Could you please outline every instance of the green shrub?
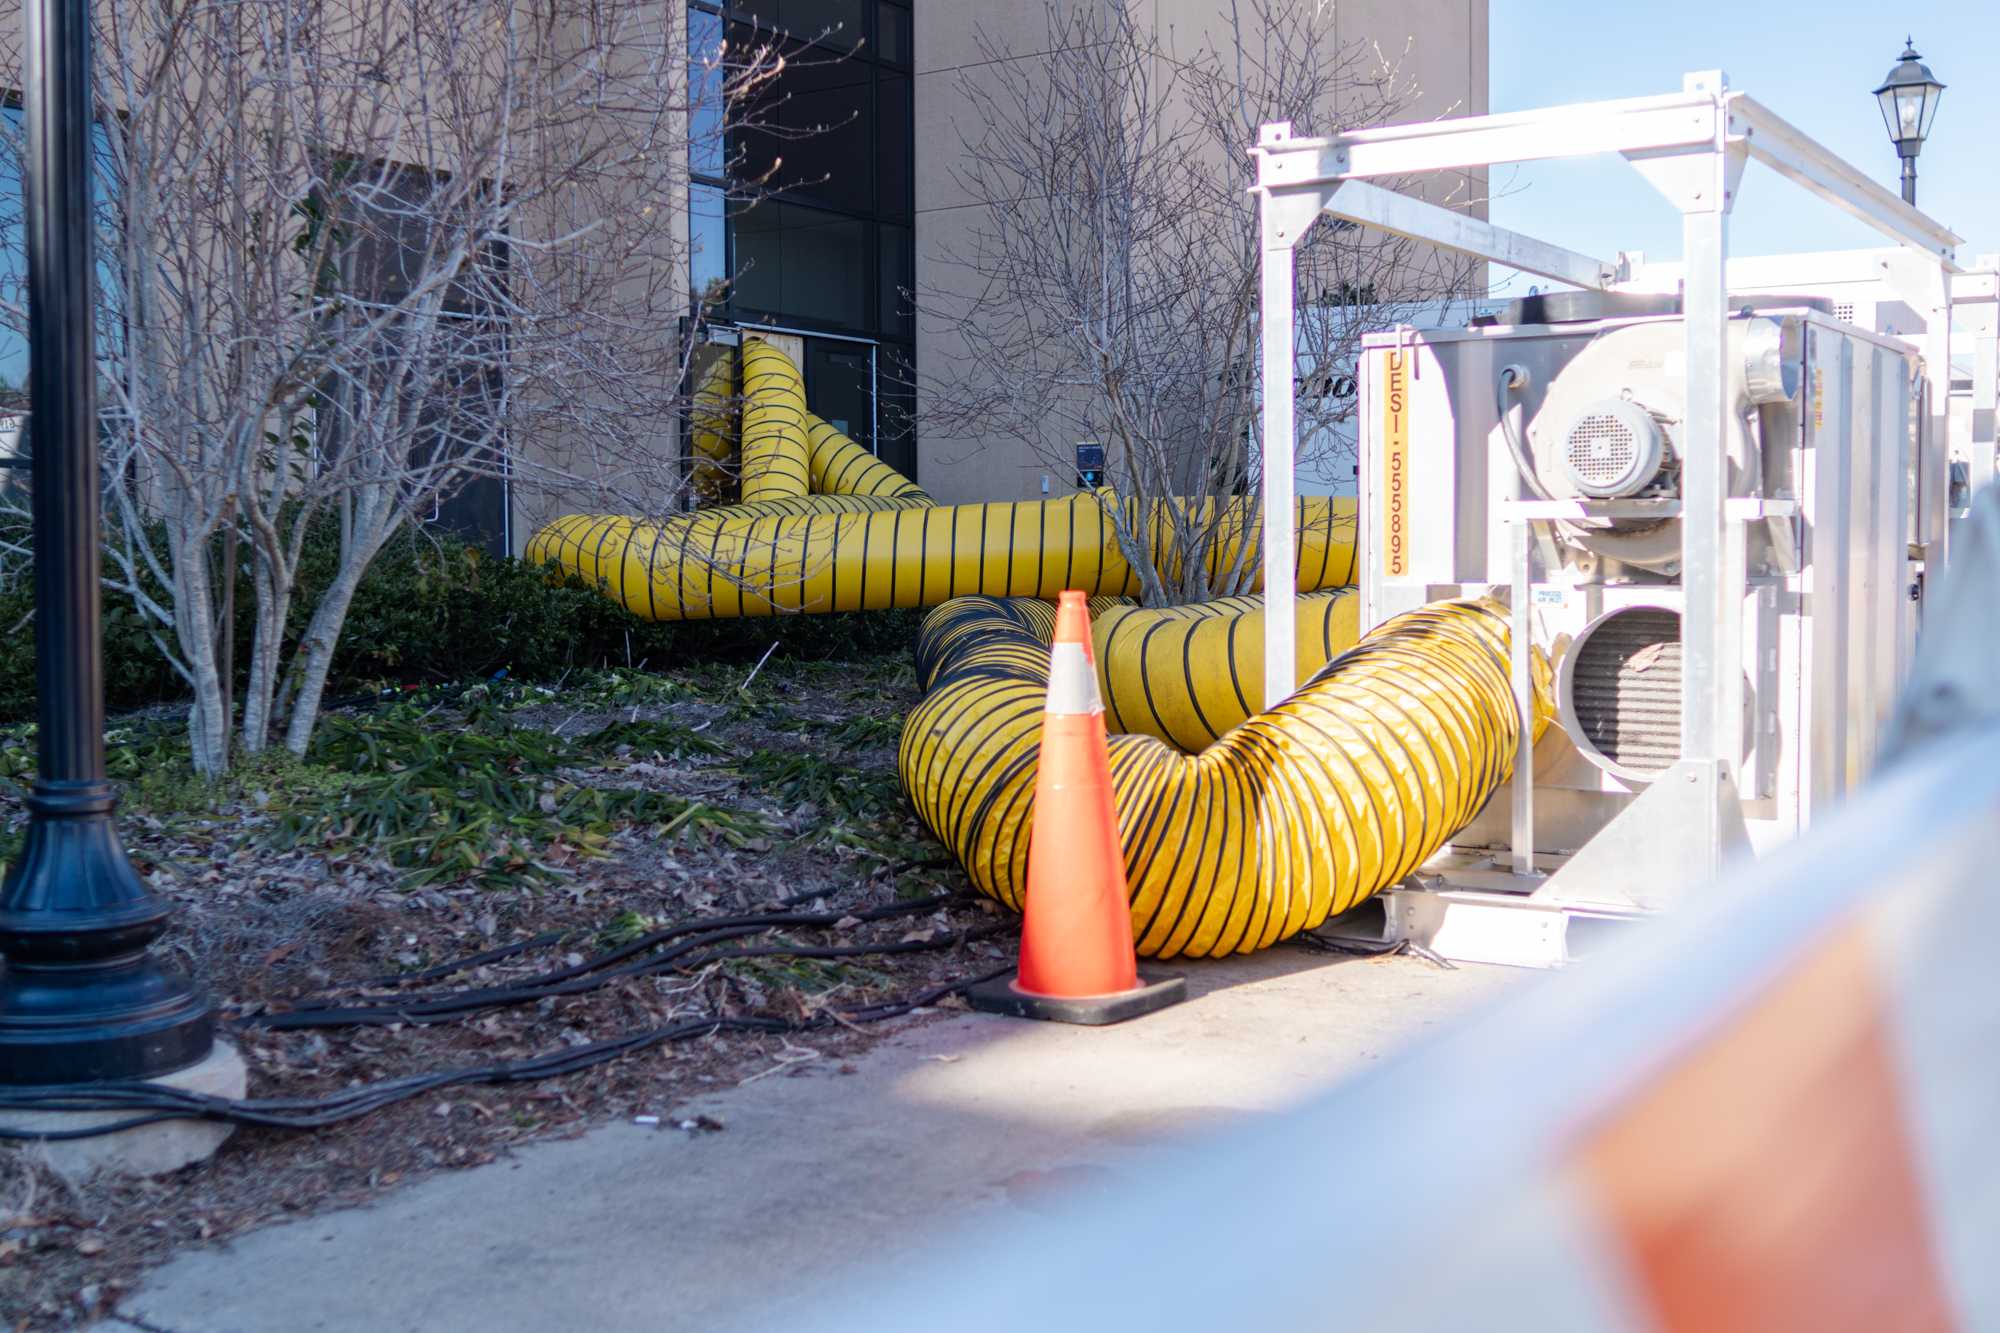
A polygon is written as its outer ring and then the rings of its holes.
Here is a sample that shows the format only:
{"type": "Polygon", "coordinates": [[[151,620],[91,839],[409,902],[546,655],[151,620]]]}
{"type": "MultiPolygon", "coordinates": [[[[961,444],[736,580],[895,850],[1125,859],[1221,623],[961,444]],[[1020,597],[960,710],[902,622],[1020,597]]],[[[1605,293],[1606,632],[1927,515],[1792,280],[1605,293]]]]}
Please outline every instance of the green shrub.
{"type": "MultiPolygon", "coordinates": [[[[484,678],[504,669],[514,678],[548,682],[580,668],[677,666],[700,661],[754,663],[775,640],[786,657],[834,662],[909,648],[921,613],[895,612],[662,624],[641,621],[578,580],[553,584],[543,571],[513,558],[497,558],[454,538],[413,531],[400,536],[378,557],[356,594],[338,647],[328,697],[388,685],[484,678]]],[[[104,662],[107,704],[113,712],[183,699],[186,688],[153,643],[148,624],[128,596],[107,589],[104,595],[104,662]]],[[[11,567],[0,581],[0,630],[13,630],[0,639],[0,721],[31,719],[35,700],[31,571],[11,567]]],[[[330,520],[314,530],[305,550],[288,628],[287,650],[295,643],[338,562],[337,532],[330,520]]],[[[240,682],[248,671],[254,598],[246,549],[237,569],[235,666],[240,682]]]]}

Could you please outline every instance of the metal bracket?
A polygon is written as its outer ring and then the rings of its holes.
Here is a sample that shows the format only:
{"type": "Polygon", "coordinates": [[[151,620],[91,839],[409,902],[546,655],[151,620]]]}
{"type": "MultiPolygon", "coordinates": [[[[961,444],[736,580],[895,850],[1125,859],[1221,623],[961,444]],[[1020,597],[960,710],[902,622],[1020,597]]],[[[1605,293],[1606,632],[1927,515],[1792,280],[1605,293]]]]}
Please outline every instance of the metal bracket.
{"type": "Polygon", "coordinates": [[[1509,267],[1580,287],[1605,290],[1620,279],[1618,265],[1561,247],[1359,180],[1347,180],[1326,201],[1325,212],[1388,232],[1500,263],[1509,267]]]}
{"type": "Polygon", "coordinates": [[[1300,188],[1266,190],[1262,213],[1261,234],[1263,248],[1267,251],[1291,251],[1323,211],[1327,193],[1323,188],[1309,186],[1300,188]]]}
{"type": "Polygon", "coordinates": [[[1560,906],[1651,912],[1671,908],[1714,878],[1730,855],[1748,847],[1748,838],[1739,794],[1726,763],[1712,760],[1682,760],[1673,765],[1581,848],[1533,896],[1560,906]]]}

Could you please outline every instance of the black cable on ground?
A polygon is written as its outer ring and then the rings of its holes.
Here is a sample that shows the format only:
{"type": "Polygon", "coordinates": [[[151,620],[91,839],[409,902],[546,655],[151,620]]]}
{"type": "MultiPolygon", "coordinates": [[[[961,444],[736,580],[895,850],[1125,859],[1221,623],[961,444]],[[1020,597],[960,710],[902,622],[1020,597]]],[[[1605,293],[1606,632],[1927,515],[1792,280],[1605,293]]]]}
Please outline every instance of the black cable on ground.
{"type": "Polygon", "coordinates": [[[1334,938],[1307,931],[1295,936],[1289,942],[1316,952],[1333,953],[1372,958],[1406,955],[1418,958],[1444,970],[1456,970],[1456,963],[1413,940],[1407,939],[1379,942],[1334,938]]]}
{"type": "Polygon", "coordinates": [[[562,1048],[519,1061],[408,1076],[347,1089],[319,1098],[226,1099],[139,1082],[0,1089],[0,1111],[73,1112],[137,1111],[136,1115],[100,1125],[43,1132],[0,1126],[0,1140],[74,1140],[114,1133],[168,1120],[198,1119],[269,1128],[314,1129],[354,1119],[427,1092],[467,1084],[493,1085],[537,1081],[566,1075],[662,1044],[727,1031],[793,1034],[896,1018],[1012,970],[1010,965],[924,989],[905,997],[834,1014],[825,1012],[802,1020],[741,1016],[707,1016],[643,1030],[581,1046],[562,1048]]]}
{"type": "Polygon", "coordinates": [[[840,946],[767,946],[753,949],[696,951],[708,946],[764,933],[768,926],[746,926],[701,934],[640,962],[558,982],[452,992],[435,999],[416,998],[376,1004],[330,1005],[256,1014],[241,1020],[241,1025],[275,1031],[360,1026],[418,1025],[454,1021],[471,1013],[591,992],[623,978],[699,968],[714,962],[763,957],[827,960],[917,953],[944,949],[1014,930],[1015,922],[997,921],[931,940],[840,946]]]}
{"type": "MultiPolygon", "coordinates": [[[[950,894],[847,912],[769,912],[733,917],[703,918],[658,930],[583,961],[505,985],[423,992],[374,1003],[344,1005],[307,1002],[295,1008],[246,1016],[241,1024],[276,1030],[323,1027],[447,1021],[472,1012],[588,992],[624,978],[707,964],[716,957],[694,956],[700,948],[761,934],[782,927],[830,927],[849,920],[866,923],[927,912],[952,900],[950,894]],[[612,966],[681,936],[688,936],[676,945],[627,966],[612,966]]],[[[879,954],[908,953],[944,947],[1008,928],[1005,922],[937,940],[861,946],[794,946],[758,953],[716,955],[722,957],[791,956],[828,959],[879,954]]],[[[445,975],[475,964],[473,958],[441,966],[445,975]]]]}
{"type": "MultiPolygon", "coordinates": [[[[911,915],[951,902],[955,895],[945,894],[870,909],[803,915],[781,911],[830,894],[827,890],[812,890],[782,898],[774,909],[728,917],[700,918],[655,931],[572,967],[533,980],[557,980],[599,968],[682,934],[708,929],[757,924],[810,926],[852,920],[867,922],[898,915],[911,915]]],[[[580,927],[542,932],[536,936],[408,973],[387,974],[331,988],[335,991],[389,989],[438,979],[559,943],[585,930],[580,927]]]]}

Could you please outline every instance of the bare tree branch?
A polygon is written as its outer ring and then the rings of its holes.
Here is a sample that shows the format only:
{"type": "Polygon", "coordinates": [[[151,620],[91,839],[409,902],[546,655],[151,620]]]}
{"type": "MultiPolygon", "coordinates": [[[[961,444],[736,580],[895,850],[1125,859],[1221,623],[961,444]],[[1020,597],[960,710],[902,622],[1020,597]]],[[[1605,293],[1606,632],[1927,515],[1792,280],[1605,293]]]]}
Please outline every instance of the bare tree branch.
{"type": "MultiPolygon", "coordinates": [[[[1407,112],[1417,91],[1372,45],[1335,45],[1328,8],[1311,0],[1233,0],[1215,28],[1185,43],[1121,5],[1071,5],[1045,0],[1045,55],[1022,61],[982,36],[985,57],[961,79],[972,110],[961,127],[961,184],[980,217],[969,244],[945,256],[945,280],[958,290],[917,293],[926,323],[957,333],[963,352],[925,395],[923,428],[945,438],[1013,433],[1066,474],[1079,441],[1104,445],[1110,494],[1101,494],[1149,606],[1248,592],[1259,576],[1260,543],[1233,540],[1255,515],[1258,259],[1256,214],[1245,164],[1260,123],[1289,119],[1306,134],[1391,120],[1407,112]],[[1166,535],[1163,557],[1154,559],[1155,533],[1166,535]]],[[[1468,293],[1476,270],[1407,240],[1322,224],[1297,248],[1299,365],[1312,371],[1299,398],[1299,439],[1323,450],[1353,403],[1329,391],[1334,368],[1350,362],[1364,330],[1410,319],[1421,305],[1468,293]]]]}
{"type": "MultiPolygon", "coordinates": [[[[198,769],[221,773],[235,744],[254,753],[279,735],[294,752],[307,747],[354,590],[385,544],[478,476],[505,476],[522,489],[628,512],[663,513],[681,508],[680,451],[693,332],[685,206],[691,141],[735,134],[782,60],[769,44],[689,55],[683,7],[638,0],[555,6],[533,0],[105,0],[96,6],[100,117],[108,128],[101,186],[101,407],[110,551],[106,576],[151,617],[193,697],[189,726],[198,769]],[[239,538],[255,591],[248,684],[236,719],[217,645],[229,639],[225,532],[239,538]],[[296,622],[307,534],[331,525],[339,531],[339,567],[296,622]]],[[[0,290],[0,322],[26,325],[20,291],[0,290]]],[[[0,37],[0,74],[20,67],[18,36],[0,37]]]]}

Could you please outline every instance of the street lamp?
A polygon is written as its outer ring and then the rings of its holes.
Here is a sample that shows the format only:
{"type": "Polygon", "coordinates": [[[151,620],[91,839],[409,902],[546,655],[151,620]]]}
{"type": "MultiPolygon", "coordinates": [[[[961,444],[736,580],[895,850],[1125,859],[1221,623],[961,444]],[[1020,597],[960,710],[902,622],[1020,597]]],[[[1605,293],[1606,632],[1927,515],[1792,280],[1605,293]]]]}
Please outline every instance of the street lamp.
{"type": "Polygon", "coordinates": [[[1916,200],[1916,159],[1929,130],[1945,85],[1938,81],[1915,50],[1912,39],[1906,39],[1906,50],[1875,92],[1889,136],[1894,142],[1902,162],[1902,198],[1914,207],[1916,200]]]}
{"type": "Polygon", "coordinates": [[[0,891],[0,1085],[36,1085],[150,1078],[194,1065],[209,1055],[213,1039],[213,1009],[185,979],[161,967],[147,952],[173,910],[141,881],[119,841],[113,818],[116,798],[104,765],[99,578],[100,489],[96,433],[92,263],[90,0],[28,0],[24,87],[28,139],[23,177],[29,304],[30,393],[38,714],[38,776],[27,803],[31,818],[24,845],[0,891]]]}

